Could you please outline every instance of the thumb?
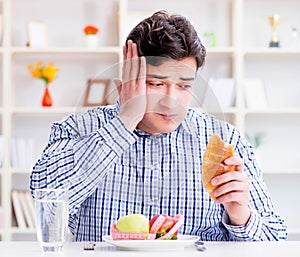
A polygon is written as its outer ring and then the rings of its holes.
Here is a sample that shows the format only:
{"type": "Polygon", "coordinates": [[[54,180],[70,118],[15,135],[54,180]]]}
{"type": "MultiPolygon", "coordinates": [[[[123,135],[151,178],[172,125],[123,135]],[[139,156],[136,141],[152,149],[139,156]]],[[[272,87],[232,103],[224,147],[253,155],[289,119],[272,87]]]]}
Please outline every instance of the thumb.
{"type": "Polygon", "coordinates": [[[116,87],[117,87],[118,93],[120,96],[121,89],[122,81],[118,79],[113,79],[113,81],[116,87]]]}

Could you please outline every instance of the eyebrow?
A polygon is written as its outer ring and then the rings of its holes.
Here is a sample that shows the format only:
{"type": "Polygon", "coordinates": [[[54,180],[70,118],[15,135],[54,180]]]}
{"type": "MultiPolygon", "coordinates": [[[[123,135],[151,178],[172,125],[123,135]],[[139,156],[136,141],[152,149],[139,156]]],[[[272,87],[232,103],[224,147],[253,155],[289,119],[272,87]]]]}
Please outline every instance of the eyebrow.
{"type": "MultiPolygon", "coordinates": [[[[161,79],[167,79],[168,77],[169,76],[165,76],[153,74],[146,74],[146,77],[161,79]]],[[[196,79],[194,77],[190,77],[184,78],[185,77],[180,77],[180,80],[187,81],[191,81],[196,79]]]]}

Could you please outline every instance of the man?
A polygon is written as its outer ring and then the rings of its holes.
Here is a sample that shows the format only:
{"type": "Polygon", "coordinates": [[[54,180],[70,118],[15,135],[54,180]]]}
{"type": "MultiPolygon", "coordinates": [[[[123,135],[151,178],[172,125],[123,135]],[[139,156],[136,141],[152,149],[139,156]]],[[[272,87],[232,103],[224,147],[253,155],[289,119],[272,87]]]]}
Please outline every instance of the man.
{"type": "Polygon", "coordinates": [[[178,212],[184,216],[184,223],[179,232],[183,234],[198,235],[204,240],[284,240],[287,236],[285,222],[277,215],[253,153],[252,148],[234,127],[211,116],[189,108],[193,93],[197,71],[205,62],[205,49],[201,43],[194,28],[186,18],[160,11],[138,24],[130,33],[123,48],[124,61],[121,80],[116,82],[119,97],[116,105],[95,108],[82,115],[71,115],[60,123],[54,123],[48,145],[34,167],[31,176],[31,189],[47,187],[52,188],[69,188],[70,208],[69,226],[74,236],[74,240],[100,241],[104,235],[109,235],[111,226],[120,217],[130,213],[142,213],[150,219],[157,214],[167,214],[174,217],[178,212]],[[210,198],[201,181],[201,169],[203,156],[210,136],[215,132],[219,134],[223,140],[235,146],[235,156],[224,160],[223,169],[234,164],[234,171],[223,174],[213,179],[211,183],[219,187],[213,191],[215,201],[210,198]]]}

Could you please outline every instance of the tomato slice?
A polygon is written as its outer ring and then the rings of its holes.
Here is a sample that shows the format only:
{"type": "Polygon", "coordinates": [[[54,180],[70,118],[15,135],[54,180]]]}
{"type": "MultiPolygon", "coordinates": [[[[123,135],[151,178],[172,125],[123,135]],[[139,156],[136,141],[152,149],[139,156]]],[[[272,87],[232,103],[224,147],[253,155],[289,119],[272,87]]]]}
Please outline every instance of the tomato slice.
{"type": "Polygon", "coordinates": [[[166,218],[165,215],[157,215],[151,219],[149,223],[150,231],[150,233],[158,233],[161,227],[164,223],[166,218]]]}
{"type": "Polygon", "coordinates": [[[151,219],[149,224],[150,226],[150,233],[156,233],[156,238],[173,239],[177,239],[178,229],[182,224],[183,219],[182,215],[178,214],[174,216],[174,218],[165,214],[161,214],[155,216],[151,219]]]}

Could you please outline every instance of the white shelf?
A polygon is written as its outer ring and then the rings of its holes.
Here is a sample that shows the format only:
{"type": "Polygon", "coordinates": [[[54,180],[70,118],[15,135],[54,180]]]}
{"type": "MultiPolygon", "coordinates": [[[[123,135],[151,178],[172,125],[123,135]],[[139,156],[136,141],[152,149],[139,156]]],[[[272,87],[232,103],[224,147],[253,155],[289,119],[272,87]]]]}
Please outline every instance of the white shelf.
{"type": "Polygon", "coordinates": [[[206,47],[207,54],[208,56],[213,55],[232,55],[234,52],[234,48],[232,47],[208,47],[207,49],[206,47]]]}
{"type": "Polygon", "coordinates": [[[254,48],[252,49],[247,49],[245,52],[245,54],[246,56],[251,55],[300,55],[300,49],[298,50],[299,49],[292,50],[294,49],[275,48],[254,48]]]}
{"type": "Polygon", "coordinates": [[[277,175],[275,174],[280,175],[285,174],[287,175],[292,174],[296,175],[294,174],[299,174],[300,176],[300,169],[288,169],[284,170],[282,169],[278,170],[270,169],[266,169],[262,168],[264,174],[273,175],[277,175]]]}
{"type": "Polygon", "coordinates": [[[15,234],[34,234],[36,233],[36,229],[34,227],[33,229],[31,228],[21,229],[17,227],[12,227],[11,230],[12,233],[15,234]]]}
{"type": "Polygon", "coordinates": [[[17,175],[28,175],[26,176],[30,175],[31,171],[31,168],[33,167],[29,167],[27,168],[11,168],[9,171],[10,174],[12,175],[16,174],[15,175],[19,174],[17,175]]]}
{"type": "MultiPolygon", "coordinates": [[[[236,114],[239,110],[235,107],[227,107],[225,108],[219,108],[222,110],[215,111],[211,111],[212,114],[236,114]]],[[[199,107],[196,107],[198,108],[194,108],[200,111],[203,111],[203,109],[199,107]]]]}
{"type": "Polygon", "coordinates": [[[73,54],[71,55],[78,54],[114,54],[119,55],[120,53],[120,47],[108,46],[106,47],[89,48],[85,47],[59,47],[39,48],[18,47],[16,47],[8,48],[7,50],[14,54],[22,55],[29,54],[73,54]]]}
{"type": "Polygon", "coordinates": [[[275,115],[292,114],[300,114],[300,108],[297,107],[293,108],[277,108],[259,109],[245,109],[245,114],[258,115],[275,115]]]}
{"type": "Polygon", "coordinates": [[[53,107],[49,108],[45,107],[14,107],[12,110],[12,115],[38,115],[57,114],[65,114],[76,113],[78,110],[83,111],[89,109],[86,107],[53,107]]]}
{"type": "MultiPolygon", "coordinates": [[[[38,10],[31,11],[33,1],[29,1],[26,8],[21,0],[0,0],[6,27],[3,31],[5,39],[0,49],[1,66],[0,79],[0,97],[2,97],[0,111],[0,133],[4,138],[4,157],[3,166],[0,170],[1,186],[1,198],[0,202],[5,208],[3,228],[0,232],[2,240],[11,240],[13,235],[34,234],[36,230],[11,227],[12,215],[10,193],[14,183],[13,178],[18,176],[22,178],[29,175],[29,171],[25,169],[11,168],[11,162],[10,149],[11,137],[19,135],[29,137],[40,135],[47,141],[49,129],[43,127],[55,118],[65,116],[71,113],[84,112],[88,107],[69,106],[77,97],[67,102],[60,98],[61,103],[55,102],[55,107],[48,108],[36,107],[30,107],[31,103],[22,102],[22,96],[33,97],[30,93],[35,93],[35,99],[41,95],[33,85],[33,80],[26,72],[26,66],[32,59],[42,58],[46,56],[53,61],[59,61],[64,70],[59,75],[60,79],[53,89],[58,97],[79,94],[83,92],[87,78],[92,76],[114,64],[122,61],[122,39],[125,31],[127,13],[147,13],[154,8],[151,1],[142,3],[138,0],[109,0],[97,1],[81,0],[74,11],[58,17],[64,21],[71,20],[79,27],[78,21],[95,21],[104,26],[100,30],[103,34],[103,45],[96,48],[89,48],[81,46],[59,47],[72,42],[54,42],[51,47],[45,48],[18,47],[25,44],[26,40],[25,20],[33,17],[38,10]],[[85,2],[97,6],[97,11],[77,9],[85,2]],[[31,91],[26,95],[26,87],[30,83],[31,91]],[[29,116],[34,127],[30,127],[29,116]],[[121,9],[116,11],[116,5],[121,9]]],[[[268,124],[268,132],[273,136],[270,140],[276,143],[283,137],[277,125],[285,131],[284,124],[281,120],[286,119],[288,125],[298,127],[299,121],[300,107],[272,107],[264,109],[248,109],[244,107],[243,82],[246,77],[266,77],[270,86],[267,90],[272,91],[284,87],[284,89],[299,95],[300,90],[298,86],[300,79],[297,69],[300,58],[300,49],[292,49],[260,47],[268,44],[269,34],[264,39],[263,35],[270,32],[270,28],[267,22],[263,23],[266,13],[273,12],[274,1],[232,0],[220,0],[216,6],[215,1],[205,0],[189,0],[172,2],[155,1],[155,9],[169,9],[173,12],[182,13],[187,13],[200,30],[209,30],[217,32],[217,47],[207,47],[207,62],[203,70],[204,77],[227,78],[234,78],[236,86],[236,93],[235,106],[222,109],[212,114],[218,116],[223,115],[225,119],[232,123],[243,133],[264,127],[263,121],[272,119],[268,124]],[[283,80],[279,82],[283,70],[289,79],[288,84],[283,80]],[[289,66],[281,66],[281,59],[289,66]],[[277,71],[271,68],[276,65],[277,71]],[[294,70],[290,76],[290,68],[294,70]],[[294,85],[293,89],[289,89],[290,85],[294,85]],[[265,73],[265,68],[270,69],[265,73]],[[197,8],[200,4],[202,8],[197,8]]],[[[285,153],[295,160],[286,170],[266,167],[263,171],[269,178],[277,179],[282,175],[292,179],[299,177],[300,171],[297,164],[298,152],[285,153]]],[[[66,26],[59,27],[49,16],[50,11],[44,13],[48,23],[54,28],[49,36],[54,37],[56,30],[66,30],[66,26]]],[[[293,234],[300,234],[300,228],[297,217],[288,222],[296,225],[289,228],[289,232],[293,234]]],[[[300,3],[285,16],[298,21],[300,3]]],[[[287,143],[299,145],[299,139],[285,133],[287,143]]],[[[276,1],[275,5],[288,8],[290,2],[296,3],[296,0],[288,0],[284,2],[276,1]]],[[[50,1],[49,6],[54,10],[58,2],[50,1]]],[[[82,41],[82,34],[73,43],[80,45],[82,41]]],[[[296,188],[296,194],[291,193],[295,202],[300,189],[296,188]]],[[[272,161],[272,153],[264,158],[272,161]]],[[[279,198],[277,205],[286,204],[279,198]]],[[[282,160],[276,159],[282,163],[279,167],[284,167],[282,160]]],[[[72,7],[73,2],[68,0],[68,4],[72,7]]],[[[114,76],[107,72],[105,76],[114,76]]],[[[200,38],[205,31],[200,31],[200,38]]],[[[277,193],[282,190],[276,187],[277,193]]],[[[62,37],[57,35],[56,41],[62,37]]],[[[300,212],[298,206],[295,212],[300,212]]],[[[278,102],[273,101],[273,106],[278,102]]],[[[299,104],[295,102],[292,106],[299,104]]]]}
{"type": "Polygon", "coordinates": [[[290,234],[300,234],[300,227],[296,228],[298,227],[294,228],[296,227],[292,227],[288,228],[289,235],[290,234]]]}

